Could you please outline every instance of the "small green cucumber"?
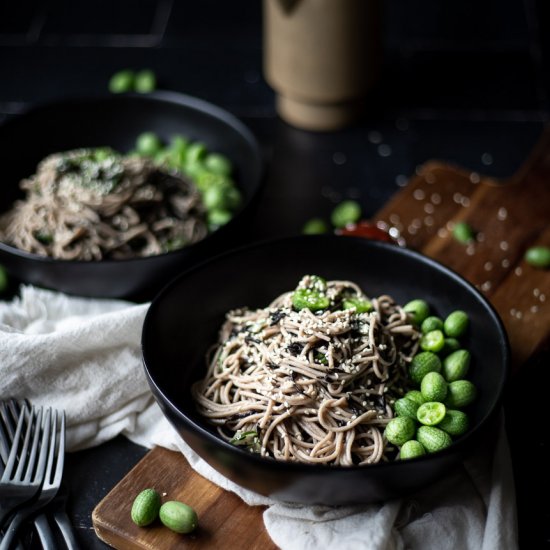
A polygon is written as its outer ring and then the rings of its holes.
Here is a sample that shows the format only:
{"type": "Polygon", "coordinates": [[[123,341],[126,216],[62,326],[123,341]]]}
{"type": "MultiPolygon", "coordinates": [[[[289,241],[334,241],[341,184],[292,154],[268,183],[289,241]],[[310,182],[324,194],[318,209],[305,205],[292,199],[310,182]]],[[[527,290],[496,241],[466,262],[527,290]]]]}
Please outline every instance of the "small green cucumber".
{"type": "Polygon", "coordinates": [[[461,349],[452,353],[445,358],[443,362],[443,374],[448,383],[465,378],[468,372],[471,359],[469,351],[461,349]]]}
{"type": "Polygon", "coordinates": [[[170,529],[178,533],[189,533],[196,529],[198,522],[198,518],[194,509],[188,505],[178,501],[167,501],[160,507],[160,519],[163,524],[170,529]]]}
{"type": "Polygon", "coordinates": [[[161,506],[161,499],[158,492],[151,488],[147,488],[138,494],[133,503],[131,511],[131,518],[134,523],[140,527],[148,525],[155,521],[159,514],[159,510],[161,506]]]}

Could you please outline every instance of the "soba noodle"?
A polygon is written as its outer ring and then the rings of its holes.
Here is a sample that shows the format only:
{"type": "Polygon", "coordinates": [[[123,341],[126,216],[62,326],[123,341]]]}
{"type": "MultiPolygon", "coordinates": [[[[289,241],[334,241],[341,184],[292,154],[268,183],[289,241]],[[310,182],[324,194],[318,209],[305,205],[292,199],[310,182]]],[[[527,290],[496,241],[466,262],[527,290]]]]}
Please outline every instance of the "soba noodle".
{"type": "MultiPolygon", "coordinates": [[[[192,392],[199,410],[218,430],[221,436],[237,445],[246,445],[253,452],[280,460],[337,465],[370,464],[389,459],[392,450],[383,436],[384,427],[393,416],[391,404],[406,391],[407,366],[417,350],[419,333],[411,324],[406,312],[390,296],[384,295],[370,300],[373,309],[359,313],[356,308],[343,309],[344,299],[350,298],[366,302],[367,298],[355,283],[347,281],[322,281],[330,304],[326,309],[313,312],[310,308],[296,309],[291,291],[279,296],[267,308],[255,310],[241,309],[229,312],[220,332],[219,341],[209,357],[206,377],[193,386],[192,392]]],[[[320,278],[305,275],[297,289],[314,289],[320,278]]]]}
{"type": "Polygon", "coordinates": [[[158,254],[193,243],[205,237],[208,231],[205,219],[205,212],[199,192],[189,180],[159,170],[150,160],[137,157],[123,157],[108,149],[93,150],[81,149],[49,156],[40,163],[35,175],[21,182],[21,187],[26,193],[26,200],[18,201],[11,210],[0,218],[0,240],[28,252],[60,259],[77,260],[122,259],[158,254]]]}

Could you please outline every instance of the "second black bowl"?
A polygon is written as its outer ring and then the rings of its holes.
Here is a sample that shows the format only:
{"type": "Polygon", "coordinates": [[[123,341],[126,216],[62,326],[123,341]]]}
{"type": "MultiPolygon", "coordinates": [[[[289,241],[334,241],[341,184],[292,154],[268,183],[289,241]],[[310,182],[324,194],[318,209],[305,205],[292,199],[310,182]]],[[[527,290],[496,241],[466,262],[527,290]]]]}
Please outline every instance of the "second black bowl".
{"type": "Polygon", "coordinates": [[[79,261],[59,260],[28,253],[0,242],[0,262],[17,278],[23,281],[73,294],[98,297],[150,297],[179,272],[210,256],[236,244],[239,235],[245,224],[261,185],[263,165],[260,150],[252,133],[234,116],[220,108],[199,99],[171,92],[159,92],[149,95],[131,95],[68,99],[38,106],[0,126],[0,149],[3,155],[0,212],[7,211],[15,200],[23,197],[18,181],[35,173],[38,162],[49,154],[84,147],[108,146],[122,152],[133,149],[136,138],[141,132],[152,131],[167,141],[173,134],[184,134],[191,139],[204,142],[209,150],[225,154],[233,163],[236,183],[243,196],[242,207],[229,223],[193,245],[164,254],[127,260],[79,261]]]}
{"type": "Polygon", "coordinates": [[[251,246],[222,255],[183,274],[167,286],[154,300],[145,319],[142,338],[142,347],[145,369],[152,390],[164,413],[185,441],[204,459],[225,476],[244,487],[281,500],[309,503],[341,504],[378,501],[400,496],[425,487],[458,466],[461,459],[478,445],[486,445],[487,429],[499,404],[508,368],[508,342],[500,320],[485,298],[469,283],[442,265],[415,252],[392,245],[351,237],[319,236],[290,238],[251,246]],[[191,384],[205,375],[207,350],[217,341],[217,333],[227,311],[238,307],[263,308],[282,292],[292,289],[304,274],[317,274],[328,279],[345,279],[357,282],[369,296],[389,294],[403,304],[414,298],[425,298],[436,313],[443,316],[458,308],[466,311],[470,319],[470,330],[465,342],[473,357],[470,378],[478,390],[478,398],[470,407],[471,429],[448,448],[438,453],[412,460],[353,467],[337,467],[292,463],[264,458],[224,442],[198,413],[190,393],[191,384]]]}

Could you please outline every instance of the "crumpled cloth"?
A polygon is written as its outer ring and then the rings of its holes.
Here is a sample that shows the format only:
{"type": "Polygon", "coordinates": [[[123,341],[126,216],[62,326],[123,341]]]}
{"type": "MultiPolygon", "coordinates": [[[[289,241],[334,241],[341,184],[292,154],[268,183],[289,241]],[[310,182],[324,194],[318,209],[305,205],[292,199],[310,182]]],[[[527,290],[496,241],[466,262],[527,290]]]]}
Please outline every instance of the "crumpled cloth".
{"type": "Polygon", "coordinates": [[[182,452],[194,470],[214,483],[237,494],[249,505],[266,505],[264,524],[273,541],[283,550],[358,549],[389,550],[414,549],[444,549],[504,550],[517,548],[516,502],[509,450],[502,419],[496,449],[481,449],[457,470],[439,482],[407,498],[380,504],[341,507],[307,506],[278,502],[241,488],[219,474],[189,448],[163,416],[148,387],[141,361],[140,343],[142,324],[148,305],[115,300],[103,300],[74,297],[30,286],[22,286],[18,297],[9,302],[0,302],[0,400],[8,397],[27,398],[34,404],[64,408],[67,414],[67,446],[70,451],[98,445],[121,434],[146,447],[157,445],[182,452]]]}

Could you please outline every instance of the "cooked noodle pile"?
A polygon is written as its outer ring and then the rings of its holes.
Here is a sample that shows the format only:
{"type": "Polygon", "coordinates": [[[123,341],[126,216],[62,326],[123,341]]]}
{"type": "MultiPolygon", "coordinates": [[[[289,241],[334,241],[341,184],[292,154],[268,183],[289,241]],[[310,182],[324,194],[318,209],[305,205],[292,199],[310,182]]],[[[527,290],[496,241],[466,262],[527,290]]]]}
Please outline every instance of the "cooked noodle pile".
{"type": "Polygon", "coordinates": [[[50,155],[41,162],[35,175],[21,182],[21,187],[26,193],[26,199],[16,203],[13,209],[0,218],[0,239],[22,250],[59,259],[81,260],[121,259],[158,254],[196,242],[206,236],[205,211],[198,191],[190,181],[160,171],[150,160],[134,157],[123,157],[109,150],[91,150],[81,149],[66,153],[50,155]],[[95,157],[98,151],[103,151],[102,156],[95,157]]]}
{"type": "Polygon", "coordinates": [[[419,333],[410,323],[406,313],[389,295],[368,300],[359,287],[350,281],[325,281],[315,276],[304,276],[297,289],[315,288],[320,279],[331,304],[315,312],[306,307],[298,309],[292,292],[284,293],[265,309],[254,310],[242,309],[229,312],[211,356],[206,377],[194,385],[192,391],[200,412],[217,427],[220,435],[235,444],[248,446],[251,451],[281,460],[338,465],[370,464],[389,459],[392,450],[383,436],[385,425],[393,416],[391,404],[406,391],[407,366],[417,350],[419,333]],[[358,312],[366,307],[344,309],[347,298],[371,305],[370,311],[358,312]]]}

